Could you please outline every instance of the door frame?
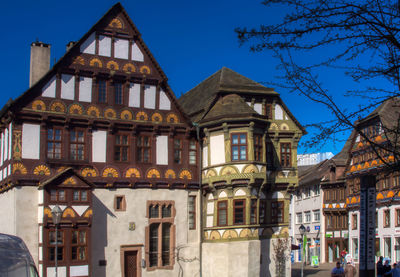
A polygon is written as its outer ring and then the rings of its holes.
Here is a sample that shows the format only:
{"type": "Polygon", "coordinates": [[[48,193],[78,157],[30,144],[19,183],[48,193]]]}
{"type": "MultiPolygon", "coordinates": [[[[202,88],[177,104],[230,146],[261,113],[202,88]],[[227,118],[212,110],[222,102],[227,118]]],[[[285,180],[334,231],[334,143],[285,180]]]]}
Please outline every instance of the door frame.
{"type": "Polygon", "coordinates": [[[142,267],[141,268],[142,254],[142,248],[145,246],[142,244],[138,244],[134,245],[121,245],[120,248],[120,256],[121,272],[121,276],[124,277],[125,277],[125,252],[129,252],[136,251],[137,253],[137,277],[141,277],[142,267]]]}

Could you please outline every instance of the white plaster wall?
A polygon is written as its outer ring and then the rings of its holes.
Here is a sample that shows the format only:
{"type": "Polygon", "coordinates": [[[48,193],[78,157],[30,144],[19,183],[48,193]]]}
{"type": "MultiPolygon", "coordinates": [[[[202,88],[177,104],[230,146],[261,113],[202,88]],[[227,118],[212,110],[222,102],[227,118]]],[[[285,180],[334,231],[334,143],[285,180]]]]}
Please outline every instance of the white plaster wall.
{"type": "Polygon", "coordinates": [[[203,157],[202,161],[203,159],[202,163],[203,161],[203,167],[207,167],[208,165],[208,146],[204,146],[203,149],[203,157]]]}
{"type": "Polygon", "coordinates": [[[79,101],[86,102],[91,102],[92,100],[92,78],[88,77],[80,77],[79,86],[79,101]]]}
{"type": "Polygon", "coordinates": [[[168,136],[158,136],[156,139],[156,163],[159,165],[168,165],[168,136]]]}
{"type": "Polygon", "coordinates": [[[128,102],[129,107],[140,107],[140,84],[136,84],[132,83],[130,84],[129,93],[129,104],[128,102]]]}
{"type": "Polygon", "coordinates": [[[12,189],[7,191],[0,194],[0,216],[1,220],[0,229],[0,233],[10,234],[12,235],[16,235],[16,212],[15,197],[16,197],[15,193],[16,189],[12,189]]]}
{"type": "Polygon", "coordinates": [[[280,105],[276,104],[275,107],[275,120],[283,120],[283,111],[280,105]]]}
{"type": "Polygon", "coordinates": [[[171,108],[171,103],[168,97],[164,91],[162,89],[160,92],[160,101],[159,105],[160,110],[170,110],[171,108]]]}
{"type": "MultiPolygon", "coordinates": [[[[188,234],[188,217],[187,206],[188,192],[180,190],[122,189],[115,190],[97,189],[94,192],[93,206],[92,241],[92,275],[97,277],[114,276],[121,276],[120,251],[121,245],[143,245],[142,250],[142,259],[145,259],[145,229],[148,225],[148,219],[146,218],[147,200],[174,200],[176,212],[175,220],[176,230],[176,247],[181,247],[184,249],[182,253],[182,258],[187,259],[199,258],[198,248],[198,243],[189,243],[188,234]],[[125,195],[126,201],[126,211],[115,212],[113,208],[115,195],[125,195]],[[107,260],[107,267],[98,266],[99,260],[107,260]],[[135,223],[135,230],[131,231],[128,229],[130,221],[135,223]]],[[[142,276],[178,276],[179,266],[175,260],[174,270],[161,270],[149,271],[145,268],[142,268],[142,276]]],[[[190,263],[182,263],[184,272],[184,276],[197,276],[199,269],[198,259],[190,263]]]]}
{"type": "Polygon", "coordinates": [[[156,93],[156,87],[154,86],[145,85],[144,100],[144,108],[153,109],[155,109],[156,93]]]}
{"type": "Polygon", "coordinates": [[[95,162],[106,162],[106,155],[107,135],[107,131],[101,131],[97,130],[92,132],[92,161],[95,162]]]}
{"type": "Polygon", "coordinates": [[[262,104],[260,103],[255,103],[254,105],[254,109],[258,114],[262,114],[262,104]]]}
{"type": "Polygon", "coordinates": [[[109,37],[103,36],[99,36],[99,55],[104,56],[110,57],[111,55],[111,38],[109,37]]]}
{"type": "Polygon", "coordinates": [[[25,159],[39,159],[40,153],[40,125],[30,124],[24,123],[22,126],[22,158],[25,159]]]}
{"type": "Polygon", "coordinates": [[[61,77],[61,98],[63,99],[74,100],[75,94],[75,76],[67,74],[62,74],[61,77]]]}
{"type": "Polygon", "coordinates": [[[54,75],[49,82],[42,88],[42,96],[44,97],[48,97],[55,98],[56,92],[56,78],[54,75]]]}
{"type": "Polygon", "coordinates": [[[128,59],[129,49],[129,42],[128,40],[120,39],[116,38],[114,42],[114,55],[116,58],[127,59],[128,59]]]}
{"type": "Polygon", "coordinates": [[[144,56],[140,49],[139,48],[136,43],[134,43],[133,42],[132,47],[131,51],[132,49],[131,57],[132,55],[132,60],[143,62],[144,60],[144,56]]]}
{"type": "Polygon", "coordinates": [[[80,52],[82,53],[91,54],[95,54],[95,33],[92,33],[87,39],[80,47],[80,52]]]}
{"type": "Polygon", "coordinates": [[[213,136],[210,137],[210,145],[211,165],[213,165],[225,163],[225,151],[224,140],[224,136],[222,133],[221,135],[217,135],[213,136]]]}

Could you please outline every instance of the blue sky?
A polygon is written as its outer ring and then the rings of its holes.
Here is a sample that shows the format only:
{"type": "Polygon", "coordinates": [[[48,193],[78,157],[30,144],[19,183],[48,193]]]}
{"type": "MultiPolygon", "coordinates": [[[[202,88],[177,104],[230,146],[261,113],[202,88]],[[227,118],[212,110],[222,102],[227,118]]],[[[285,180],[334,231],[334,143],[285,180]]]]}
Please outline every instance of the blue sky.
{"type": "MultiPolygon", "coordinates": [[[[267,82],[277,82],[279,73],[276,68],[277,62],[270,52],[251,53],[246,45],[241,48],[234,32],[234,27],[249,26],[257,26],[268,21],[277,21],[282,15],[282,10],[266,8],[259,1],[221,0],[186,1],[180,0],[145,0],[120,1],[140,31],[145,42],[168,77],[170,86],[178,97],[224,66],[229,68],[251,79],[269,86],[267,82]]],[[[2,42],[0,46],[3,62],[2,73],[0,77],[2,85],[0,107],[10,98],[15,99],[28,88],[29,73],[30,44],[37,40],[51,44],[52,60],[61,58],[65,51],[65,45],[70,41],[77,41],[116,2],[107,0],[55,1],[42,0],[32,1],[2,1],[1,8],[2,42]]],[[[300,123],[304,125],[332,118],[326,109],[299,96],[277,88],[283,100],[300,123]]],[[[326,84],[335,94],[340,95],[350,84],[340,75],[332,75],[328,72],[320,72],[327,77],[326,84]]],[[[319,151],[329,151],[336,153],[342,149],[343,141],[333,144],[321,145],[319,151]]],[[[340,98],[344,106],[348,104],[341,96],[340,98]]],[[[303,59],[310,59],[305,52],[303,59]]],[[[301,146],[299,153],[306,150],[301,146]]],[[[346,136],[339,136],[343,140],[346,136]]]]}

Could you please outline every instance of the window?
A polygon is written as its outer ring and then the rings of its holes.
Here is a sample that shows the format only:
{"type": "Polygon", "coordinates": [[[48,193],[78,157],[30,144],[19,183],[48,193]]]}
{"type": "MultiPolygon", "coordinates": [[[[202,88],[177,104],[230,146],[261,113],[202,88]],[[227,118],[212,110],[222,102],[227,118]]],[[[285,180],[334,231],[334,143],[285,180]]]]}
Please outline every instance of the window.
{"type": "Polygon", "coordinates": [[[289,143],[281,143],[281,166],[284,167],[291,167],[291,144],[289,143]]]}
{"type": "Polygon", "coordinates": [[[399,260],[400,256],[400,237],[395,237],[395,259],[398,260],[399,260]]]}
{"type": "Polygon", "coordinates": [[[88,197],[87,192],[86,190],[74,190],[73,193],[73,201],[80,202],[84,202],[88,201],[88,197]]]}
{"type": "Polygon", "coordinates": [[[398,187],[400,184],[400,175],[395,175],[397,176],[393,176],[393,185],[394,187],[398,187]]]}
{"type": "Polygon", "coordinates": [[[196,196],[189,196],[188,203],[188,210],[189,216],[188,214],[189,224],[189,229],[191,230],[196,229],[196,196]]]}
{"type": "Polygon", "coordinates": [[[259,224],[263,224],[266,223],[266,201],[263,199],[261,199],[259,205],[259,224]]]}
{"type": "Polygon", "coordinates": [[[175,211],[173,207],[173,201],[160,201],[158,202],[148,201],[148,211],[149,225],[146,229],[146,258],[149,269],[162,268],[172,268],[174,260],[173,250],[174,246],[172,245],[173,241],[175,227],[173,224],[175,215],[175,211]]]}
{"type": "Polygon", "coordinates": [[[300,190],[297,190],[296,193],[296,200],[298,201],[302,199],[302,195],[300,190]]]}
{"type": "Polygon", "coordinates": [[[352,241],[352,253],[353,259],[358,260],[358,238],[353,238],[352,241]]]}
{"type": "Polygon", "coordinates": [[[65,192],[65,190],[61,190],[51,189],[50,192],[50,201],[66,201],[65,192]]]}
{"type": "Polygon", "coordinates": [[[387,258],[392,259],[391,254],[392,256],[392,254],[391,237],[386,237],[388,238],[384,238],[384,257],[389,257],[387,258]]]}
{"type": "Polygon", "coordinates": [[[262,161],[263,157],[262,156],[262,147],[263,149],[262,136],[260,135],[254,135],[254,160],[257,161],[262,161]]]}
{"type": "Polygon", "coordinates": [[[144,136],[141,136],[137,137],[137,161],[143,163],[148,163],[150,162],[151,148],[151,141],[150,137],[144,136]]]}
{"type": "Polygon", "coordinates": [[[319,222],[320,220],[320,210],[314,210],[313,213],[313,218],[314,222],[319,222]]]}
{"type": "Polygon", "coordinates": [[[284,221],[284,201],[273,201],[275,202],[271,202],[271,223],[283,223],[284,221]]]}
{"type": "Polygon", "coordinates": [[[310,187],[306,187],[304,190],[304,198],[309,198],[311,195],[311,188],[310,187]]]}
{"type": "Polygon", "coordinates": [[[196,165],[197,157],[197,150],[196,141],[192,140],[189,143],[189,164],[192,165],[196,165]]]}
{"type": "Polygon", "coordinates": [[[296,213],[296,222],[297,224],[301,224],[302,222],[302,213],[296,213]]]}
{"type": "Polygon", "coordinates": [[[217,206],[217,218],[218,226],[223,226],[227,225],[227,201],[225,200],[223,201],[218,201],[217,206]]]}
{"type": "Polygon", "coordinates": [[[114,199],[114,210],[117,211],[126,211],[126,203],[125,196],[121,195],[116,195],[114,199]]]}
{"type": "Polygon", "coordinates": [[[357,218],[357,214],[353,214],[352,217],[352,229],[355,230],[357,229],[358,220],[357,218]]]}
{"type": "Polygon", "coordinates": [[[333,223],[333,216],[331,215],[326,215],[326,225],[328,230],[331,229],[333,229],[334,228],[333,223]]]}
{"type": "Polygon", "coordinates": [[[265,115],[267,118],[268,119],[272,119],[272,104],[270,103],[266,103],[265,106],[265,115]]]}
{"type": "Polygon", "coordinates": [[[98,102],[101,103],[107,103],[107,92],[106,81],[102,80],[99,80],[98,83],[98,102]]]}
{"type": "Polygon", "coordinates": [[[232,134],[231,137],[231,157],[232,161],[247,160],[247,135],[244,133],[239,133],[235,134],[232,134]]]}
{"type": "Polygon", "coordinates": [[[319,185],[315,185],[314,188],[314,192],[313,190],[314,196],[319,196],[320,194],[320,189],[319,185]]]}
{"type": "Polygon", "coordinates": [[[123,87],[122,83],[114,83],[114,103],[122,105],[123,103],[123,87]]]}
{"type": "Polygon", "coordinates": [[[72,260],[85,261],[87,257],[87,242],[86,231],[82,230],[74,230],[72,231],[71,240],[71,258],[72,260]]]}
{"type": "Polygon", "coordinates": [[[84,160],[85,156],[85,134],[83,130],[71,130],[70,133],[70,158],[73,160],[84,160]]]}
{"type": "Polygon", "coordinates": [[[174,139],[174,163],[176,163],[180,164],[182,160],[181,161],[182,153],[182,140],[180,139],[174,139]]]}
{"type": "Polygon", "coordinates": [[[396,227],[400,226],[400,209],[396,209],[395,214],[396,215],[395,224],[396,227]]]}
{"type": "Polygon", "coordinates": [[[304,217],[305,215],[304,222],[306,223],[310,223],[311,221],[311,213],[310,211],[306,211],[305,213],[304,211],[304,217]]]}
{"type": "Polygon", "coordinates": [[[233,203],[233,213],[234,211],[233,218],[233,224],[245,224],[245,200],[234,200],[233,203]]]}
{"type": "Polygon", "coordinates": [[[62,150],[62,131],[61,129],[51,128],[53,129],[48,129],[47,142],[47,158],[52,159],[61,159],[62,150]]]}
{"type": "Polygon", "coordinates": [[[124,162],[128,161],[129,145],[129,139],[128,135],[116,135],[115,138],[114,153],[114,157],[115,161],[124,162]]]}
{"type": "Polygon", "coordinates": [[[267,166],[269,167],[273,167],[274,163],[274,148],[272,143],[266,143],[266,156],[267,166]]]}
{"type": "Polygon", "coordinates": [[[386,228],[390,227],[390,210],[385,210],[384,213],[384,228],[386,228]]]}
{"type": "Polygon", "coordinates": [[[390,180],[387,176],[387,178],[384,178],[382,181],[382,189],[386,189],[390,187],[390,180]]]}
{"type": "Polygon", "coordinates": [[[250,216],[250,224],[256,224],[257,222],[257,199],[251,199],[250,216]]]}
{"type": "Polygon", "coordinates": [[[48,234],[49,236],[49,246],[48,251],[49,257],[47,258],[51,261],[55,261],[55,247],[57,243],[57,260],[59,261],[63,261],[64,259],[64,231],[60,230],[58,230],[57,235],[57,240],[56,237],[56,232],[52,230],[50,230],[48,234]]]}

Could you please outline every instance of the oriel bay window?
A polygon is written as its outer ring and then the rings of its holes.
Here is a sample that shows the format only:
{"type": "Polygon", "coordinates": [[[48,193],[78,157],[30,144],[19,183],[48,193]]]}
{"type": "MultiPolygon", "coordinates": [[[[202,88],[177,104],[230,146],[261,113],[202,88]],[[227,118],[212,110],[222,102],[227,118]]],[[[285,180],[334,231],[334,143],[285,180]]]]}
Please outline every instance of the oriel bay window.
{"type": "Polygon", "coordinates": [[[257,161],[262,161],[263,157],[262,156],[263,151],[262,153],[263,146],[262,137],[261,135],[254,135],[254,160],[257,161]]]}
{"type": "Polygon", "coordinates": [[[226,226],[227,224],[227,201],[225,200],[221,201],[218,201],[217,204],[217,225],[220,226],[226,226]]]}
{"type": "Polygon", "coordinates": [[[161,269],[172,269],[174,261],[175,226],[174,224],[175,210],[173,201],[148,201],[148,211],[149,225],[146,229],[146,261],[148,265],[148,270],[161,269]]]}
{"type": "Polygon", "coordinates": [[[150,163],[151,159],[151,138],[147,136],[140,136],[138,137],[137,138],[137,152],[136,150],[137,156],[137,161],[143,163],[150,163]]]}
{"type": "Polygon", "coordinates": [[[129,136],[127,135],[117,135],[115,136],[114,155],[114,159],[115,161],[124,162],[128,161],[129,145],[129,136]]]}
{"type": "Polygon", "coordinates": [[[62,155],[62,150],[61,152],[62,146],[62,130],[57,128],[49,128],[47,132],[47,158],[50,159],[61,159],[62,155]]]}
{"type": "Polygon", "coordinates": [[[271,223],[283,223],[284,221],[284,201],[275,201],[271,202],[271,223]]]}
{"type": "Polygon", "coordinates": [[[70,131],[70,159],[75,160],[84,160],[85,156],[85,134],[84,130],[75,129],[70,131]]]}
{"type": "Polygon", "coordinates": [[[247,160],[247,134],[245,133],[233,133],[235,134],[231,134],[231,157],[232,161],[238,161],[247,160]]]}
{"type": "Polygon", "coordinates": [[[291,167],[291,144],[289,143],[281,143],[280,146],[281,165],[283,167],[291,167]]]}

